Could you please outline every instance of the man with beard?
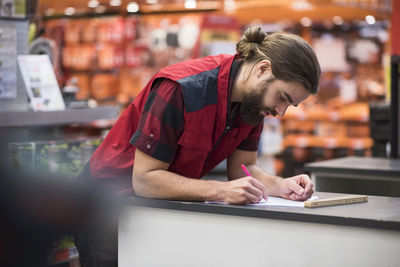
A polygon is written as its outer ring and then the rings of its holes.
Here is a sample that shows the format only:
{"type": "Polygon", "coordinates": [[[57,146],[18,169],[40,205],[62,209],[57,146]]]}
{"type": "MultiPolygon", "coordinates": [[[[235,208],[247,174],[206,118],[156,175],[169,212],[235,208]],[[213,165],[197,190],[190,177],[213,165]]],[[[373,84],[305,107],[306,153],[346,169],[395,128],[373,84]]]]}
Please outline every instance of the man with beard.
{"type": "Polygon", "coordinates": [[[292,105],[296,106],[310,95],[317,93],[320,74],[319,63],[310,45],[296,35],[284,33],[267,34],[257,27],[247,29],[242,38],[237,44],[237,54],[233,56],[225,54],[187,61],[163,68],[155,75],[120,117],[101,145],[95,152],[81,175],[81,179],[109,186],[119,193],[134,191],[136,195],[151,198],[191,201],[220,201],[232,204],[243,204],[256,203],[270,195],[295,200],[306,200],[313,194],[313,185],[308,175],[299,175],[285,179],[270,175],[256,165],[257,149],[265,116],[283,116],[288,106],[292,105]],[[227,159],[227,181],[199,180],[224,159],[227,159]],[[246,176],[241,167],[241,163],[247,167],[252,176],[246,176]]]}
{"type": "Polygon", "coordinates": [[[269,195],[296,200],[304,200],[310,197],[313,191],[312,182],[306,174],[284,179],[269,175],[256,165],[257,148],[265,116],[283,116],[288,106],[292,105],[296,106],[310,95],[317,92],[320,69],[318,61],[311,47],[301,38],[293,34],[277,33],[268,35],[257,27],[247,29],[242,38],[237,44],[237,56],[221,55],[192,60],[172,65],[162,69],[155,75],[122,115],[92,157],[84,172],[89,180],[112,186],[115,191],[124,192],[132,190],[138,195],[153,198],[200,201],[221,201],[234,204],[244,204],[255,203],[269,195]],[[198,180],[226,158],[228,182],[198,180]],[[241,164],[246,165],[253,177],[246,176],[241,168],[241,164]]]}

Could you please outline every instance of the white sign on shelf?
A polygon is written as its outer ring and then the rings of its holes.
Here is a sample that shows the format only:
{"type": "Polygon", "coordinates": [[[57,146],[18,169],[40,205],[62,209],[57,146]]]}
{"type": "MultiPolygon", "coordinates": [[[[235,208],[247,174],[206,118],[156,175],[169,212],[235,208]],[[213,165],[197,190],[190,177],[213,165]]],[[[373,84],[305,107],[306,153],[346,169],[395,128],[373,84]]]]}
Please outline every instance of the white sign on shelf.
{"type": "Polygon", "coordinates": [[[325,35],[321,38],[313,40],[313,48],[316,54],[321,67],[322,71],[345,72],[349,71],[350,67],[346,60],[346,43],[342,40],[329,35],[325,35]]]}
{"type": "Polygon", "coordinates": [[[46,111],[65,110],[65,105],[56,78],[55,74],[48,55],[18,55],[18,63],[31,104],[34,111],[46,111]]]}
{"type": "Polygon", "coordinates": [[[17,31],[15,26],[0,25],[0,99],[15,99],[17,96],[17,63],[16,59],[17,53],[17,31]]]}

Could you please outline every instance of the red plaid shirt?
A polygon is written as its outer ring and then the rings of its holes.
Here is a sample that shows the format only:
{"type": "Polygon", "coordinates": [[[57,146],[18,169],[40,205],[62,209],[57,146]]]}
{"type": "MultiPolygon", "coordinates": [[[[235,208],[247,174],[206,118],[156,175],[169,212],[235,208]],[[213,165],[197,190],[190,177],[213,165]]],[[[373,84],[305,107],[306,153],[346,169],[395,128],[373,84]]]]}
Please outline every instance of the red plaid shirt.
{"type": "MultiPolygon", "coordinates": [[[[174,157],[178,144],[178,140],[182,133],[184,124],[184,106],[182,88],[178,83],[167,79],[160,79],[155,82],[146,102],[137,130],[131,138],[130,143],[138,149],[152,157],[164,162],[171,163],[174,157]]],[[[263,128],[261,123],[254,127],[248,138],[239,145],[237,149],[249,151],[257,151],[261,132],[263,128]]],[[[240,120],[240,103],[231,103],[231,107],[233,112],[227,122],[232,121],[232,126],[235,128],[240,120]]],[[[241,63],[241,60],[235,60],[232,69],[228,89],[229,97],[231,94],[234,77],[241,63]]]]}

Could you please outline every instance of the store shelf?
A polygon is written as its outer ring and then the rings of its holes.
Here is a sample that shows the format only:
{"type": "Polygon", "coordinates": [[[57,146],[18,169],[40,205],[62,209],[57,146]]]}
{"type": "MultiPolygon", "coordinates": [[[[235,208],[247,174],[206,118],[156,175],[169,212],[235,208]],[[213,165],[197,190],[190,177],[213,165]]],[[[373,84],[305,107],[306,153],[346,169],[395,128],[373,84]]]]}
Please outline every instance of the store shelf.
{"type": "Polygon", "coordinates": [[[76,123],[89,123],[96,120],[115,119],[119,116],[119,108],[114,106],[110,107],[99,107],[91,109],[67,109],[63,111],[52,111],[40,112],[30,111],[0,112],[0,128],[11,127],[40,126],[47,126],[64,125],[76,123]]]}
{"type": "Polygon", "coordinates": [[[324,121],[337,122],[341,121],[352,122],[369,122],[369,107],[367,103],[360,102],[347,105],[345,105],[337,110],[327,110],[320,108],[315,108],[314,110],[310,110],[306,111],[297,109],[288,109],[285,115],[282,119],[287,121],[287,120],[310,121],[324,121]]]}

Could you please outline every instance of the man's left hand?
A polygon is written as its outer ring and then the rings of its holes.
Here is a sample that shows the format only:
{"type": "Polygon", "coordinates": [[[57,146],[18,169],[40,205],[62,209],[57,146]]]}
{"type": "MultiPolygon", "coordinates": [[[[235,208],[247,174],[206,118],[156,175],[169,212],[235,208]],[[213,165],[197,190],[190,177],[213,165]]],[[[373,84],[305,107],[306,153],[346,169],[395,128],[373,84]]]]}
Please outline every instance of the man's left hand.
{"type": "Polygon", "coordinates": [[[302,175],[299,175],[284,179],[279,182],[280,184],[279,186],[282,198],[298,201],[304,201],[310,198],[314,192],[313,185],[313,184],[309,176],[305,174],[300,174],[302,175]]]}

